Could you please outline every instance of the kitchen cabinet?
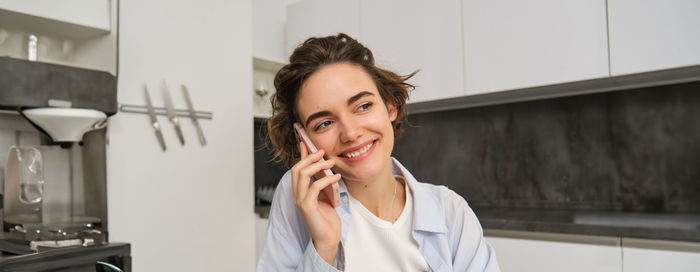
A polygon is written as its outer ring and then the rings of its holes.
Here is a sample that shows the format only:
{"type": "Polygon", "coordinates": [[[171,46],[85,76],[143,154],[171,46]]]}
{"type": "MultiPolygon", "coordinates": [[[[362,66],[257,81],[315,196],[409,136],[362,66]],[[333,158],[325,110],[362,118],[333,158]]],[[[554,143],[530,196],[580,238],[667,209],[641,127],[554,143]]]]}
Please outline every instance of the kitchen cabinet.
{"type": "Polygon", "coordinates": [[[271,117],[271,109],[270,98],[275,91],[274,86],[274,77],[276,73],[287,62],[288,56],[285,54],[284,45],[286,13],[286,8],[289,0],[258,0],[252,1],[253,7],[253,56],[252,60],[253,68],[253,78],[251,91],[253,94],[253,116],[256,118],[265,119],[271,117]]]}
{"type": "Polygon", "coordinates": [[[259,258],[262,251],[264,247],[265,242],[267,233],[267,228],[269,223],[269,219],[267,218],[263,218],[259,216],[256,216],[255,222],[256,230],[256,256],[255,260],[257,261],[259,258]]]}
{"type": "Polygon", "coordinates": [[[486,238],[494,248],[502,271],[602,271],[619,272],[674,271],[685,272],[696,271],[700,264],[700,243],[692,242],[673,241],[596,236],[546,233],[497,230],[486,230],[490,233],[486,238]]]}
{"type": "Polygon", "coordinates": [[[398,0],[377,1],[360,0],[360,41],[372,50],[377,65],[403,75],[407,75],[415,71],[420,70],[409,82],[417,87],[411,94],[409,102],[417,102],[455,97],[464,95],[463,70],[462,60],[461,5],[460,0],[442,0],[438,1],[410,0],[406,1],[398,0]]]}
{"type": "Polygon", "coordinates": [[[372,50],[377,65],[405,76],[415,71],[421,70],[408,82],[417,86],[416,90],[412,93],[409,102],[418,102],[460,96],[464,95],[461,28],[461,4],[459,0],[443,0],[436,2],[420,0],[402,1],[397,0],[383,1],[354,1],[303,1],[290,6],[288,10],[286,51],[289,55],[296,46],[308,37],[315,36],[330,35],[343,32],[355,38],[372,50]]]}
{"type": "Polygon", "coordinates": [[[494,247],[499,264],[502,271],[520,271],[525,272],[532,271],[542,272],[577,271],[586,272],[590,271],[607,272],[622,272],[622,264],[621,250],[619,245],[604,245],[567,242],[510,238],[487,236],[487,241],[494,247]]]}
{"type": "MultiPolygon", "coordinates": [[[[494,247],[499,264],[502,271],[519,271],[526,272],[530,271],[545,272],[573,271],[630,272],[662,271],[695,272],[700,265],[700,243],[652,240],[627,238],[603,237],[572,235],[579,238],[573,239],[608,240],[614,243],[587,244],[578,242],[568,242],[548,240],[510,238],[494,236],[486,236],[486,240],[494,247]],[[622,240],[622,246],[615,244],[614,240],[622,240]]],[[[257,217],[256,222],[256,249],[258,256],[264,244],[268,219],[257,217]]],[[[548,234],[533,233],[534,236],[546,237],[548,234]]],[[[570,235],[556,235],[561,237],[570,235]]]]}
{"type": "Polygon", "coordinates": [[[575,0],[567,1],[545,0],[524,1],[510,0],[483,1],[473,0],[463,0],[464,59],[465,67],[464,72],[466,95],[471,95],[606,77],[609,76],[607,43],[606,0],[575,0]]]}
{"type": "Polygon", "coordinates": [[[26,31],[33,32],[37,34],[48,34],[79,39],[108,34],[111,29],[111,7],[110,0],[78,0],[44,1],[4,0],[0,2],[0,24],[5,28],[21,28],[26,31]]]}
{"type": "Polygon", "coordinates": [[[660,241],[640,239],[622,238],[622,255],[624,272],[631,271],[637,272],[658,271],[691,272],[697,271],[700,266],[700,243],[681,242],[673,241],[660,241]]]}
{"type": "Polygon", "coordinates": [[[342,32],[356,38],[360,36],[359,11],[359,1],[355,0],[306,0],[292,4],[287,7],[287,21],[285,27],[285,57],[290,56],[294,49],[308,38],[314,36],[324,36],[333,35],[342,32]]]}
{"type": "Polygon", "coordinates": [[[284,45],[284,27],[286,19],[286,4],[287,0],[256,0],[251,2],[253,3],[253,30],[252,34],[253,38],[253,57],[263,59],[281,63],[289,56],[285,56],[284,45]]]}
{"type": "Polygon", "coordinates": [[[698,28],[700,24],[700,2],[693,0],[608,0],[610,43],[610,63],[612,76],[644,72],[695,65],[700,65],[700,32],[698,28]]]}
{"type": "Polygon", "coordinates": [[[131,242],[134,271],[254,271],[255,264],[255,231],[253,163],[252,53],[252,1],[119,1],[119,55],[118,100],[121,104],[145,105],[144,84],[148,87],[154,107],[164,106],[161,84],[166,81],[176,109],[187,109],[180,85],[186,84],[195,109],[212,112],[213,118],[199,121],[207,141],[207,146],[200,146],[195,128],[188,118],[179,118],[185,142],[181,145],[171,122],[164,116],[157,116],[168,150],[161,150],[147,115],[121,112],[109,118],[107,154],[108,201],[110,240],[131,242]]]}
{"type": "Polygon", "coordinates": [[[117,62],[117,1],[101,0],[87,0],[41,1],[40,5],[36,1],[4,0],[0,2],[0,55],[20,59],[28,59],[28,44],[29,36],[33,35],[37,38],[36,49],[36,61],[108,72],[116,76],[117,62]]]}

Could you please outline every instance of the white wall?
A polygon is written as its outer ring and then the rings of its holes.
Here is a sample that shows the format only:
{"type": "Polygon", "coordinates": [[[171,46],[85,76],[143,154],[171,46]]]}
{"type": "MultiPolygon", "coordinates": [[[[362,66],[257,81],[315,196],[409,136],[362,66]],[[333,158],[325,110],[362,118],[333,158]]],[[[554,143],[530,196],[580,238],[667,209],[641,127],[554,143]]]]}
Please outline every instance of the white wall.
{"type": "Polygon", "coordinates": [[[204,1],[120,0],[120,18],[118,99],[120,103],[144,105],[143,84],[147,82],[154,106],[162,106],[161,81],[167,80],[176,108],[186,108],[179,85],[187,84],[196,109],[214,112],[214,119],[200,121],[209,144],[203,148],[199,145],[195,129],[187,118],[181,119],[186,145],[180,146],[172,125],[165,117],[159,117],[168,150],[162,153],[146,114],[120,113],[110,119],[108,137],[108,201],[110,236],[112,242],[124,241],[132,244],[133,270],[138,271],[252,271],[255,265],[253,195],[252,82],[252,66],[251,1],[208,0],[204,1]]]}

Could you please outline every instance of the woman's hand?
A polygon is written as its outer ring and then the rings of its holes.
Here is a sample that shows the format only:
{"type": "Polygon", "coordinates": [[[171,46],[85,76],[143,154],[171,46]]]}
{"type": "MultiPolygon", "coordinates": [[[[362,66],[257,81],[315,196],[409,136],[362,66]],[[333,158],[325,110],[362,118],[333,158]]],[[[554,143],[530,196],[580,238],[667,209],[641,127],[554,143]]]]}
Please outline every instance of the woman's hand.
{"type": "Polygon", "coordinates": [[[317,180],[309,187],[311,177],[317,173],[325,169],[330,169],[334,164],[333,160],[320,161],[325,151],[321,150],[310,155],[306,146],[303,142],[300,145],[301,160],[292,167],[292,183],[294,204],[304,217],[310,231],[311,237],[317,252],[321,258],[333,266],[337,251],[340,239],[341,229],[340,219],[335,209],[329,202],[325,201],[319,200],[319,194],[323,188],[339,181],[341,174],[336,174],[332,176],[327,176],[317,180]]]}

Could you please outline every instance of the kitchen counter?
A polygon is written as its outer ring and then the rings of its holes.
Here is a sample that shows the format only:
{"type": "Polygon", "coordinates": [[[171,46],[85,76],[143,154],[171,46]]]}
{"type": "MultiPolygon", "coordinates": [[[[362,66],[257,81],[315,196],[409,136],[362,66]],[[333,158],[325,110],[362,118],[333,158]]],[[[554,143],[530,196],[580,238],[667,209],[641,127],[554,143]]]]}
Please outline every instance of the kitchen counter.
{"type": "Polygon", "coordinates": [[[674,214],[652,213],[641,213],[606,211],[591,211],[556,209],[499,208],[481,207],[472,207],[485,230],[504,230],[555,233],[601,236],[652,239],[700,242],[700,214],[674,214]]]}
{"type": "Polygon", "coordinates": [[[95,271],[95,262],[102,261],[121,267],[126,272],[131,270],[130,244],[126,243],[108,243],[99,245],[85,246],[76,246],[61,248],[42,248],[36,253],[17,255],[0,255],[0,271],[95,271]]]}
{"type": "MultiPolygon", "coordinates": [[[[485,231],[518,231],[583,235],[651,239],[700,242],[700,214],[635,213],[631,212],[599,211],[554,209],[510,208],[472,207],[485,231]]],[[[270,206],[256,206],[255,211],[262,218],[268,218],[270,206]]]]}

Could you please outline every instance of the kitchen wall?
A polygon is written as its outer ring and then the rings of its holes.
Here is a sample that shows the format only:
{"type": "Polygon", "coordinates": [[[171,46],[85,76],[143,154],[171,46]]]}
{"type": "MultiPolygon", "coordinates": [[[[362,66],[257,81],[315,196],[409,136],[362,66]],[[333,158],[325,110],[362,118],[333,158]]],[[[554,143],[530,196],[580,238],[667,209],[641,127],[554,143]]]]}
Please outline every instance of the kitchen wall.
{"type": "Polygon", "coordinates": [[[697,166],[700,155],[700,82],[518,103],[409,115],[410,124],[395,145],[394,154],[420,181],[446,185],[466,198],[470,205],[477,207],[495,207],[564,208],[661,212],[700,212],[700,170],[697,166]]]}
{"type": "Polygon", "coordinates": [[[195,109],[213,112],[213,119],[199,121],[207,140],[207,146],[200,146],[195,128],[187,118],[180,118],[185,140],[184,147],[179,143],[172,125],[164,116],[158,117],[168,150],[161,151],[147,115],[121,112],[110,118],[108,129],[108,205],[111,242],[131,242],[134,271],[253,271],[255,266],[254,237],[253,187],[252,90],[252,34],[251,1],[228,1],[218,0],[196,1],[122,1],[119,8],[119,53],[118,102],[126,104],[145,105],[143,86],[148,85],[154,106],[164,106],[160,83],[167,81],[176,109],[187,109],[179,84],[187,84],[195,109]]]}

